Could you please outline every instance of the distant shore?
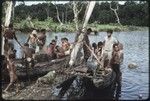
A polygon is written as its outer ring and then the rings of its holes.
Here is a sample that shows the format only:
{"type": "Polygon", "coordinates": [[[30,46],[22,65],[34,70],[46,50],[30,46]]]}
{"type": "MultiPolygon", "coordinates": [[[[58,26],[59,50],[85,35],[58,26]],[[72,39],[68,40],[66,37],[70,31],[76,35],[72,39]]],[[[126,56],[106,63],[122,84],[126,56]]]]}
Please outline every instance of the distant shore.
{"type": "MultiPolygon", "coordinates": [[[[69,23],[63,24],[61,27],[59,23],[57,23],[46,21],[33,21],[34,27],[36,29],[46,29],[47,31],[58,32],[76,32],[75,24],[73,23],[69,23]]],[[[128,25],[123,25],[121,26],[117,24],[104,24],[90,23],[92,24],[88,24],[87,27],[90,28],[88,27],[92,28],[93,31],[100,32],[107,31],[108,29],[112,29],[114,31],[134,31],[139,30],[137,31],[142,31],[148,28],[149,27],[143,27],[128,25]]],[[[31,32],[33,29],[34,28],[29,25],[31,24],[24,22],[26,21],[22,21],[18,23],[14,23],[14,28],[17,30],[24,32],[31,32]]],[[[81,26],[81,24],[78,25],[81,26]]]]}

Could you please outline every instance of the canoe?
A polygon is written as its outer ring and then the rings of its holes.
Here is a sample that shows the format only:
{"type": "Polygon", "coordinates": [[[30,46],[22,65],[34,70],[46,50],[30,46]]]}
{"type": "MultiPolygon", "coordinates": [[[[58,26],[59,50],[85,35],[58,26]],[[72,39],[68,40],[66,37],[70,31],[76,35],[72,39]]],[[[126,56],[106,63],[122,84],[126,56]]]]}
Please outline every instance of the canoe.
{"type": "MultiPolygon", "coordinates": [[[[33,68],[28,68],[28,72],[30,76],[31,80],[32,78],[36,78],[44,75],[48,73],[49,71],[59,69],[60,67],[64,67],[64,69],[67,65],[70,57],[69,56],[65,56],[64,58],[52,60],[48,59],[45,59],[45,61],[41,61],[42,59],[37,61],[38,60],[34,60],[36,61],[34,66],[33,68]]],[[[15,62],[16,69],[16,73],[19,79],[21,80],[26,79],[26,67],[23,59],[16,59],[15,62]]],[[[6,75],[2,77],[4,78],[2,79],[6,79],[6,81],[9,77],[7,68],[6,70],[5,68],[2,72],[2,74],[6,75]]],[[[43,55],[43,57],[44,59],[45,55],[43,55]]],[[[41,53],[40,56],[42,56],[41,53]]]]}
{"type": "Polygon", "coordinates": [[[98,73],[95,77],[90,74],[86,68],[88,68],[88,67],[84,65],[85,66],[80,66],[73,68],[75,69],[68,72],[71,74],[65,81],[63,81],[60,85],[59,84],[57,88],[61,89],[58,94],[57,97],[60,99],[66,97],[68,98],[66,99],[70,99],[70,98],[74,99],[78,99],[79,97],[81,98],[87,96],[89,96],[85,94],[90,91],[96,90],[103,91],[101,90],[106,89],[110,88],[109,89],[113,86],[116,76],[115,72],[110,68],[108,68],[103,71],[105,73],[103,74],[104,73],[99,73],[99,76],[98,73]],[[73,71],[75,72],[70,72],[73,71]]]}

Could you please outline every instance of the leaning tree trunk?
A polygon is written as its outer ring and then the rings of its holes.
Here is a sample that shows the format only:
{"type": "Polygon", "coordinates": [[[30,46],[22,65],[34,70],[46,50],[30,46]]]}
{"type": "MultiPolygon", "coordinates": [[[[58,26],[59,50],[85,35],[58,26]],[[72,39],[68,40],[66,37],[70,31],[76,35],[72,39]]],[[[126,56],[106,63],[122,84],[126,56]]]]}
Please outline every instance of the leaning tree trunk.
{"type": "Polygon", "coordinates": [[[117,7],[116,9],[113,9],[111,6],[111,2],[110,5],[110,9],[114,12],[117,19],[117,23],[120,25],[121,25],[119,17],[117,11],[118,10],[118,4],[116,5],[117,7]]]}
{"type": "MultiPolygon", "coordinates": [[[[13,2],[11,1],[5,1],[5,2],[7,6],[4,7],[6,7],[5,10],[5,21],[4,26],[6,26],[8,27],[11,21],[12,14],[13,6],[13,2]]],[[[2,52],[1,50],[2,55],[4,55],[4,39],[1,33],[2,41],[1,42],[2,46],[1,44],[2,48],[2,52]]],[[[4,28],[5,31],[5,27],[4,28]]]]}
{"type": "MultiPolygon", "coordinates": [[[[76,44],[75,44],[73,49],[72,50],[70,59],[69,64],[71,66],[73,66],[75,63],[77,59],[78,54],[82,47],[83,43],[84,35],[85,37],[84,33],[83,33],[82,32],[79,36],[77,41],[76,44]]],[[[86,14],[83,26],[83,28],[86,28],[88,22],[93,10],[95,6],[96,1],[90,1],[87,9],[89,9],[85,11],[88,11],[84,13],[86,13],[85,16],[86,14]]],[[[84,29],[83,31],[84,32],[84,29]]]]}
{"type": "Polygon", "coordinates": [[[9,25],[11,21],[12,12],[13,8],[13,2],[11,1],[6,1],[7,5],[7,7],[5,13],[5,26],[9,26],[9,25]]]}

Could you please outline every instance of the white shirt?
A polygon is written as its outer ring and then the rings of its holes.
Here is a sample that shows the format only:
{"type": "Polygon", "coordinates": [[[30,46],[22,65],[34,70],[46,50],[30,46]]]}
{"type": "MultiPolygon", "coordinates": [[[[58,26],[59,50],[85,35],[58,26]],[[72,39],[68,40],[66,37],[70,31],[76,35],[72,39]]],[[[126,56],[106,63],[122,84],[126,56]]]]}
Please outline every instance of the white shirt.
{"type": "Polygon", "coordinates": [[[104,48],[105,51],[112,51],[113,49],[113,44],[118,43],[118,40],[115,38],[111,36],[109,39],[106,35],[105,39],[105,43],[104,48]]]}

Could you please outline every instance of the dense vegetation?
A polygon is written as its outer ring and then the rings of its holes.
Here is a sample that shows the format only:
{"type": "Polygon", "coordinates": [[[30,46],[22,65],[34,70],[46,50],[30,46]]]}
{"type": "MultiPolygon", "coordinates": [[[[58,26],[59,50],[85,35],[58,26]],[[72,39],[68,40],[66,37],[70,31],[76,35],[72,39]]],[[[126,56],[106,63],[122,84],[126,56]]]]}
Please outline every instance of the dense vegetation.
{"type": "MultiPolygon", "coordinates": [[[[59,27],[56,27],[60,24],[59,23],[57,19],[57,15],[55,5],[51,3],[44,3],[40,4],[28,6],[23,4],[21,4],[15,7],[15,11],[13,21],[16,27],[19,28],[26,28],[31,27],[26,22],[27,17],[30,16],[32,19],[32,21],[36,27],[37,28],[39,28],[47,26],[52,29],[55,30],[59,30],[59,27]]],[[[139,2],[139,3],[132,1],[126,1],[124,5],[118,4],[119,8],[117,11],[120,19],[121,24],[124,26],[128,25],[137,26],[148,26],[149,24],[149,23],[148,2],[144,1],[139,2]]],[[[93,23],[99,25],[105,24],[107,27],[110,27],[106,25],[111,25],[117,23],[115,13],[110,9],[109,4],[106,0],[106,2],[98,3],[97,2],[93,12],[89,22],[90,23],[93,25],[93,23]]],[[[69,31],[73,31],[74,29],[73,21],[74,17],[73,11],[70,5],[72,3],[70,2],[66,4],[57,4],[57,5],[59,12],[59,16],[61,20],[64,24],[64,28],[68,26],[69,24],[70,28],[69,31]]],[[[80,13],[79,16],[79,21],[81,25],[83,19],[86,7],[86,4],[84,4],[83,8],[80,13]]],[[[115,8],[115,5],[112,5],[113,8],[115,8]]],[[[61,29],[62,30],[63,30],[62,26],[61,29]]],[[[118,26],[117,29],[119,29],[118,26]]],[[[98,29],[99,30],[102,28],[98,29]]]]}

